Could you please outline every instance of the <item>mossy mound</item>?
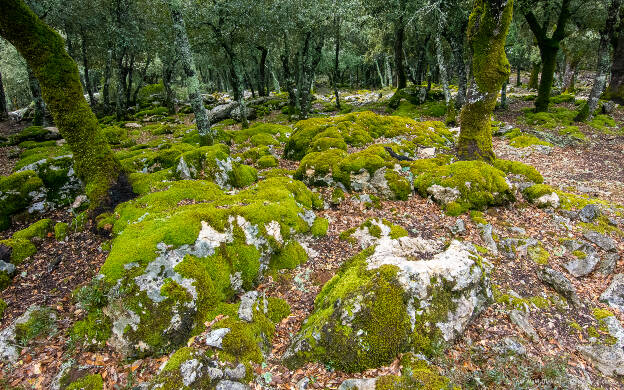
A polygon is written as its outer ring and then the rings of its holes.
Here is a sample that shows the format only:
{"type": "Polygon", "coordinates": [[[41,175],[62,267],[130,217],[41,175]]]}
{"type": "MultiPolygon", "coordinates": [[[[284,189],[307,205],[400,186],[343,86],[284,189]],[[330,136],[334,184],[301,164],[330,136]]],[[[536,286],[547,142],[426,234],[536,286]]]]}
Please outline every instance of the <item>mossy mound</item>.
{"type": "Polygon", "coordinates": [[[90,375],[86,375],[79,379],[67,385],[63,390],[101,390],[105,387],[101,375],[97,374],[92,374],[90,375]]]}
{"type": "Polygon", "coordinates": [[[293,129],[287,126],[269,123],[255,123],[255,124],[246,129],[226,131],[236,145],[242,145],[249,144],[255,146],[278,145],[287,141],[288,137],[293,131],[293,129]]]}
{"type": "Polygon", "coordinates": [[[15,214],[24,211],[38,195],[43,190],[43,182],[34,171],[21,171],[5,177],[0,177],[0,230],[6,230],[10,225],[10,217],[15,214]]]}
{"type": "Polygon", "coordinates": [[[31,126],[25,128],[20,132],[16,134],[11,135],[8,141],[9,145],[17,145],[23,142],[27,141],[42,142],[52,140],[57,140],[61,138],[59,132],[49,128],[44,128],[40,126],[31,126]]]}
{"type": "Polygon", "coordinates": [[[233,298],[235,294],[250,290],[261,280],[266,269],[280,259],[292,260],[291,252],[296,254],[297,264],[308,257],[294,239],[295,235],[309,233],[316,217],[312,209],[322,207],[322,201],[302,183],[288,178],[274,177],[263,181],[234,195],[227,195],[214,183],[199,180],[161,183],[163,191],[151,193],[121,205],[116,210],[113,232],[116,236],[112,243],[111,251],[100,272],[108,286],[115,286],[111,291],[112,298],[105,311],[113,324],[112,344],[128,356],[139,356],[163,353],[182,343],[202,326],[208,315],[219,303],[233,298]],[[288,248],[300,248],[293,252],[288,248]]]}
{"type": "Polygon", "coordinates": [[[398,165],[399,161],[393,158],[385,148],[396,147],[393,145],[372,145],[366,149],[349,155],[345,151],[338,149],[331,149],[320,152],[312,152],[304,157],[293,177],[313,186],[331,186],[340,183],[346,190],[370,192],[378,194],[390,199],[406,200],[411,192],[411,186],[408,173],[398,165]]]}
{"type": "Polygon", "coordinates": [[[356,372],[388,364],[400,353],[411,351],[432,355],[461,334],[471,319],[482,310],[491,297],[486,270],[480,260],[469,252],[467,247],[455,241],[442,253],[440,243],[419,238],[402,237],[397,239],[383,237],[377,243],[346,262],[335,276],[323,288],[315,300],[315,310],[304,324],[285,356],[285,363],[293,369],[308,361],[319,361],[334,368],[349,372],[356,372]]]}
{"type": "Polygon", "coordinates": [[[535,112],[530,108],[524,110],[524,120],[526,124],[540,127],[548,129],[553,129],[559,127],[569,126],[573,124],[575,118],[577,113],[564,107],[553,107],[547,112],[535,112]]]}
{"type": "Polygon", "coordinates": [[[385,238],[398,239],[398,238],[408,236],[408,232],[402,227],[394,224],[384,219],[368,219],[358,227],[351,228],[341,233],[339,238],[354,244],[358,243],[362,248],[366,248],[377,243],[380,239],[385,238]]]}
{"type": "Polygon", "coordinates": [[[365,111],[327,118],[314,118],[298,122],[285,148],[284,154],[286,158],[300,160],[310,153],[335,149],[346,150],[348,145],[358,147],[368,144],[381,137],[408,139],[412,142],[424,147],[434,147],[448,149],[453,139],[452,133],[440,122],[417,122],[412,119],[394,116],[380,116],[369,111],[365,111]]]}
{"type": "Polygon", "coordinates": [[[174,167],[178,158],[183,154],[197,149],[191,145],[184,143],[174,144],[166,143],[162,143],[153,148],[148,145],[137,145],[128,149],[117,152],[116,155],[125,170],[129,172],[138,172],[149,173],[158,171],[164,169],[174,167]]]}
{"type": "Polygon", "coordinates": [[[515,195],[506,180],[504,172],[497,168],[484,162],[476,161],[459,161],[448,165],[438,166],[416,178],[414,184],[415,188],[422,196],[426,197],[430,195],[450,213],[457,214],[469,209],[483,210],[489,206],[502,205],[515,200],[515,195]]]}
{"type": "Polygon", "coordinates": [[[401,358],[401,376],[389,375],[378,377],[375,384],[375,390],[415,389],[426,390],[440,390],[444,389],[453,390],[459,390],[460,386],[453,386],[448,378],[440,374],[437,368],[429,364],[429,363],[413,353],[406,353],[401,358]]]}

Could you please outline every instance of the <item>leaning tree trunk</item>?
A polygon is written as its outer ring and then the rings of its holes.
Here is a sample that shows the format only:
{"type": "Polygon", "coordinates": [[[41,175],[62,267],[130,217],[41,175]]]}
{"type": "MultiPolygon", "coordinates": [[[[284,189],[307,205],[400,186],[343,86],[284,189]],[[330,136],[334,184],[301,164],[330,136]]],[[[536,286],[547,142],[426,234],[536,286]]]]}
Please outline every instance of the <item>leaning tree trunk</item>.
{"type": "Polygon", "coordinates": [[[577,121],[584,121],[593,118],[593,114],[597,107],[600,97],[606,86],[606,78],[609,71],[610,61],[610,49],[609,51],[610,38],[613,33],[612,29],[616,22],[621,0],[611,0],[607,19],[604,26],[600,32],[600,41],[597,55],[598,59],[596,72],[594,77],[592,89],[587,101],[583,106],[575,119],[577,121]]]}
{"type": "Polygon", "coordinates": [[[174,29],[175,41],[186,78],[187,89],[192,108],[195,115],[195,120],[202,144],[207,145],[212,145],[214,141],[214,133],[211,129],[209,121],[200,91],[200,84],[194,62],[184,20],[181,11],[182,5],[180,0],[168,0],[168,6],[170,11],[174,29]]]}
{"type": "Polygon", "coordinates": [[[492,146],[491,117],[496,104],[498,93],[504,81],[508,79],[510,72],[510,66],[505,53],[505,42],[512,16],[513,0],[475,0],[467,31],[467,36],[472,52],[473,76],[468,92],[468,99],[461,112],[461,127],[457,152],[460,160],[478,160],[493,161],[495,157],[492,146]]]}
{"type": "Polygon", "coordinates": [[[382,87],[382,89],[386,87],[385,80],[385,79],[380,69],[379,64],[377,60],[373,61],[375,62],[377,72],[380,79],[381,89],[382,87]]]}
{"type": "Polygon", "coordinates": [[[65,50],[62,37],[39,19],[22,0],[2,0],[0,4],[0,35],[14,45],[25,59],[39,81],[44,98],[59,130],[73,152],[74,166],[77,174],[86,186],[86,192],[91,202],[90,206],[94,211],[113,206],[113,199],[119,195],[113,191],[122,189],[117,185],[127,183],[119,163],[114,156],[101,131],[96,117],[91,110],[83,95],[78,69],[76,64],[65,50]]]}
{"type": "Polygon", "coordinates": [[[2,121],[8,119],[8,112],[6,100],[6,97],[2,80],[2,75],[0,71],[0,121],[2,121]]]}
{"type": "Polygon", "coordinates": [[[37,78],[29,66],[28,65],[27,70],[29,82],[29,88],[33,99],[34,105],[34,115],[32,123],[35,126],[45,126],[45,105],[43,99],[41,95],[41,89],[37,78]]]}

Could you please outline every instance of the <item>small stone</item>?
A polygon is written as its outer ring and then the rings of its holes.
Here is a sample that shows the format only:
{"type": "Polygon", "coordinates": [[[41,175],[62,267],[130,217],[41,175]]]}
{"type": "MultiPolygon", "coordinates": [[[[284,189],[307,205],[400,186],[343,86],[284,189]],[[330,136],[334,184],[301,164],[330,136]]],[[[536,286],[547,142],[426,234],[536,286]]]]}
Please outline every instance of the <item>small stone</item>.
{"type": "Polygon", "coordinates": [[[593,204],[589,204],[584,207],[583,207],[579,213],[579,217],[582,222],[589,223],[593,222],[596,219],[601,215],[601,211],[599,207],[597,205],[593,204]]]}
{"type": "Polygon", "coordinates": [[[518,355],[525,355],[526,353],[526,349],[523,344],[518,341],[514,339],[509,337],[505,337],[503,340],[504,347],[505,349],[514,353],[518,355]]]}
{"type": "Polygon", "coordinates": [[[584,234],[585,238],[599,247],[608,252],[615,251],[617,247],[615,241],[611,238],[603,234],[599,233],[595,231],[589,231],[584,234]]]}
{"type": "Polygon", "coordinates": [[[497,245],[493,238],[493,228],[491,224],[486,224],[488,225],[480,225],[481,229],[481,236],[484,242],[486,247],[495,255],[498,255],[498,250],[497,245]]]}
{"type": "Polygon", "coordinates": [[[142,127],[139,123],[133,122],[129,122],[131,123],[126,123],[124,126],[127,128],[132,128],[137,129],[142,127]]]}
{"type": "Polygon", "coordinates": [[[305,390],[307,389],[310,382],[310,379],[306,377],[303,378],[297,382],[296,386],[296,390],[305,390]]]}
{"type": "Polygon", "coordinates": [[[245,366],[241,363],[239,363],[239,365],[233,369],[229,368],[225,368],[225,376],[229,379],[236,380],[240,380],[244,378],[246,374],[246,370],[245,366]]]}
{"type": "Polygon", "coordinates": [[[600,297],[600,301],[601,301],[621,311],[624,311],[624,274],[616,274],[608,288],[606,289],[600,297]]]}
{"type": "Polygon", "coordinates": [[[508,229],[511,234],[522,236],[526,235],[526,231],[524,228],[512,226],[513,227],[509,227],[508,229]]]}
{"type": "Polygon", "coordinates": [[[221,381],[217,383],[216,390],[249,390],[250,388],[246,385],[239,382],[232,381],[228,380],[221,380],[221,381]]]}
{"type": "Polygon", "coordinates": [[[238,312],[238,315],[240,319],[247,322],[251,322],[253,319],[253,306],[258,298],[258,291],[249,291],[242,296],[238,312]]]}
{"type": "Polygon", "coordinates": [[[559,208],[560,202],[559,196],[554,192],[553,193],[544,195],[536,199],[535,203],[536,203],[538,207],[551,207],[555,209],[559,208]]]}
{"type": "Polygon", "coordinates": [[[80,195],[78,196],[77,196],[71,206],[72,209],[78,209],[82,204],[88,200],[87,196],[85,195],[80,195]]]}
{"type": "Polygon", "coordinates": [[[609,275],[613,273],[618,262],[621,256],[617,253],[608,253],[601,257],[597,271],[604,275],[609,275]]]}
{"type": "Polygon", "coordinates": [[[615,345],[592,344],[594,345],[583,345],[576,347],[582,355],[589,360],[606,376],[624,375],[624,351],[621,346],[619,347],[615,345]]]}
{"type": "Polygon", "coordinates": [[[563,273],[548,267],[543,267],[538,269],[537,274],[539,280],[548,285],[576,306],[580,306],[580,301],[574,287],[571,282],[567,279],[563,273]]]}
{"type": "Polygon", "coordinates": [[[222,349],[222,342],[224,337],[230,332],[230,328],[221,328],[212,331],[206,335],[205,341],[206,345],[220,349],[222,349]]]}
{"type": "Polygon", "coordinates": [[[338,389],[339,390],[375,390],[376,386],[377,378],[372,378],[368,379],[348,379],[342,382],[338,389]]]}
{"type": "Polygon", "coordinates": [[[215,380],[223,378],[224,373],[221,369],[214,367],[208,367],[206,371],[206,372],[208,376],[211,380],[215,380]]]}
{"type": "Polygon", "coordinates": [[[12,275],[15,273],[16,269],[16,268],[13,264],[5,262],[6,261],[0,260],[0,273],[7,273],[8,275],[12,275]]]}
{"type": "Polygon", "coordinates": [[[427,191],[437,203],[444,205],[454,202],[459,198],[461,194],[457,188],[444,187],[436,184],[427,188],[427,191]]]}
{"type": "Polygon", "coordinates": [[[539,337],[534,327],[530,323],[528,319],[524,313],[517,310],[512,310],[509,315],[511,322],[520,328],[532,341],[537,343],[539,341],[539,337]]]}
{"type": "Polygon", "coordinates": [[[455,223],[455,224],[450,226],[449,229],[453,235],[461,235],[465,233],[466,229],[465,230],[465,225],[462,219],[458,218],[455,223]]]}
{"type": "Polygon", "coordinates": [[[571,274],[577,278],[585,276],[593,272],[600,259],[595,253],[590,253],[584,258],[576,258],[570,261],[564,265],[564,268],[571,274]]]}
{"type": "Polygon", "coordinates": [[[431,158],[435,157],[436,149],[434,148],[424,148],[419,151],[419,158],[431,158]]]}

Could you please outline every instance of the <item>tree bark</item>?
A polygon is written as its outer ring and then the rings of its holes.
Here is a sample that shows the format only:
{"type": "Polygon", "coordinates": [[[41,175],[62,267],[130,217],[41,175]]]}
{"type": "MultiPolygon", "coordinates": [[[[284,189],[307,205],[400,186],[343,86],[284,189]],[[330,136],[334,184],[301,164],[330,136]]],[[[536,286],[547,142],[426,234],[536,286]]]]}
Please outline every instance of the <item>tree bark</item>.
{"type": "Polygon", "coordinates": [[[562,0],[562,4],[560,10],[555,30],[552,37],[548,37],[548,24],[540,25],[532,10],[524,14],[526,20],[537,41],[540,52],[541,62],[542,62],[541,77],[538,90],[538,95],[535,102],[535,112],[543,112],[547,111],[555,72],[557,55],[560,47],[560,43],[565,37],[565,27],[571,15],[569,8],[571,0],[562,0]]]}
{"type": "Polygon", "coordinates": [[[520,87],[521,85],[521,69],[518,65],[518,67],[516,67],[516,87],[520,87]]]}
{"type": "Polygon", "coordinates": [[[467,81],[466,68],[464,58],[464,48],[462,42],[459,40],[452,39],[450,42],[451,47],[455,61],[456,68],[458,79],[458,88],[455,105],[457,109],[461,109],[465,103],[466,95],[467,81]]]}
{"type": "Polygon", "coordinates": [[[394,55],[395,53],[395,65],[397,76],[397,90],[404,89],[407,85],[407,81],[405,71],[404,61],[403,54],[403,44],[405,32],[405,28],[403,24],[402,16],[397,23],[395,30],[394,55]]]}
{"type": "Polygon", "coordinates": [[[165,105],[168,109],[169,114],[175,114],[174,97],[174,92],[171,85],[175,65],[170,61],[163,64],[162,72],[163,84],[165,91],[165,105]]]}
{"type": "Polygon", "coordinates": [[[341,109],[340,104],[340,98],[338,89],[339,67],[340,40],[340,18],[337,16],[334,17],[335,33],[335,52],[334,63],[333,82],[334,92],[336,100],[336,107],[339,111],[341,109]]]}
{"type": "Polygon", "coordinates": [[[613,62],[611,68],[611,77],[608,88],[605,93],[605,98],[624,105],[624,10],[621,10],[620,17],[621,21],[614,32],[614,35],[611,40],[613,47],[613,62]]]}
{"type": "Polygon", "coordinates": [[[92,107],[97,103],[95,100],[91,80],[89,74],[89,66],[87,54],[87,48],[85,32],[84,31],[84,27],[81,26],[81,50],[83,62],[84,73],[85,85],[89,98],[89,102],[92,107]]]}
{"type": "Polygon", "coordinates": [[[258,91],[260,96],[263,97],[268,95],[268,90],[266,87],[267,82],[266,81],[266,62],[268,51],[265,47],[259,46],[258,48],[261,52],[260,60],[259,65],[259,87],[258,91]]]}
{"type": "Polygon", "coordinates": [[[528,84],[528,89],[537,90],[539,86],[539,78],[541,67],[541,63],[534,63],[531,68],[531,72],[528,84]]]}
{"type": "Polygon", "coordinates": [[[177,50],[186,78],[187,89],[192,108],[195,115],[195,120],[199,134],[201,138],[201,144],[206,145],[212,145],[214,141],[214,131],[212,131],[200,91],[200,85],[188,37],[184,20],[181,11],[181,0],[168,0],[168,5],[172,19],[177,50]]]}
{"type": "Polygon", "coordinates": [[[600,97],[606,86],[606,78],[609,71],[610,61],[610,39],[613,34],[613,28],[617,21],[618,10],[621,4],[621,0],[612,0],[609,7],[608,16],[605,25],[600,32],[600,41],[597,55],[598,59],[592,89],[587,101],[580,111],[575,120],[582,121],[593,118],[593,114],[598,105],[600,97]]]}
{"type": "Polygon", "coordinates": [[[473,77],[468,91],[467,102],[464,106],[461,113],[461,127],[457,152],[460,160],[476,160],[493,161],[495,157],[492,146],[491,117],[497,101],[498,94],[504,81],[508,79],[510,72],[510,66],[507,60],[504,47],[513,12],[513,1],[489,0],[475,0],[469,22],[467,33],[468,41],[472,50],[473,77]]]}
{"type": "Polygon", "coordinates": [[[104,106],[106,113],[110,112],[110,86],[112,70],[112,51],[110,48],[107,52],[107,58],[104,73],[104,84],[102,94],[103,92],[103,98],[104,106]]]}
{"type": "Polygon", "coordinates": [[[13,44],[25,59],[40,83],[43,96],[59,130],[73,152],[74,166],[78,177],[85,183],[91,209],[95,211],[114,206],[114,199],[119,195],[113,192],[127,182],[119,164],[101,132],[97,119],[84,98],[77,66],[65,50],[63,40],[58,34],[39,19],[22,0],[2,0],[0,4],[0,35],[13,44]]]}
{"type": "Polygon", "coordinates": [[[35,126],[45,126],[45,105],[41,93],[41,89],[38,80],[29,65],[27,69],[29,83],[29,87],[32,97],[34,104],[34,115],[32,123],[35,126]]]}
{"type": "Polygon", "coordinates": [[[4,121],[4,120],[8,119],[8,110],[7,106],[6,97],[2,80],[2,74],[0,71],[0,121],[4,121]]]}

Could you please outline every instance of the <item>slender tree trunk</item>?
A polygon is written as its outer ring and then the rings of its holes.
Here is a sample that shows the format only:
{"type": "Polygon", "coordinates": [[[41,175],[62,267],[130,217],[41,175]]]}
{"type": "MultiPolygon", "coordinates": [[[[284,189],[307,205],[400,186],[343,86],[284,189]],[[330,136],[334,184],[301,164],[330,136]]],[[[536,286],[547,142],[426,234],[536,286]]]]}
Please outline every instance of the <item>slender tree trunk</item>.
{"type": "Polygon", "coordinates": [[[389,56],[384,56],[385,60],[386,78],[386,85],[389,86],[394,85],[393,81],[392,72],[392,71],[388,57],[389,56]]]}
{"type": "Polygon", "coordinates": [[[334,17],[335,33],[335,52],[334,63],[333,82],[334,92],[336,100],[336,107],[339,111],[341,109],[340,102],[340,97],[338,89],[339,67],[340,40],[340,18],[337,16],[334,17]]]}
{"type": "Polygon", "coordinates": [[[200,85],[188,37],[184,20],[181,11],[182,5],[180,0],[169,0],[168,5],[171,15],[174,29],[175,39],[178,54],[185,74],[188,93],[195,116],[195,120],[199,134],[201,138],[201,144],[206,145],[212,145],[214,141],[214,131],[212,131],[200,91],[200,85]]]}
{"type": "MultiPolygon", "coordinates": [[[[439,30],[436,35],[436,56],[439,70],[440,74],[440,79],[443,89],[445,99],[445,103],[448,107],[450,103],[451,99],[451,95],[448,82],[447,70],[445,62],[443,49],[441,35],[439,30]]],[[[440,27],[437,29],[440,30],[440,27]]]]}
{"type": "Polygon", "coordinates": [[[127,82],[125,90],[125,109],[128,109],[132,103],[131,98],[132,89],[134,78],[133,78],[135,59],[135,54],[133,53],[130,58],[130,63],[127,69],[127,82]]]}
{"type": "Polygon", "coordinates": [[[165,91],[165,105],[168,109],[169,114],[175,114],[174,97],[174,92],[171,85],[174,69],[174,65],[169,62],[164,62],[162,72],[163,84],[165,91]]]}
{"type": "Polygon", "coordinates": [[[5,92],[4,89],[2,78],[2,74],[0,71],[0,121],[3,121],[8,119],[8,111],[5,92]]]}
{"type": "Polygon", "coordinates": [[[464,106],[461,113],[461,127],[457,150],[458,156],[461,160],[478,160],[493,161],[495,157],[492,145],[491,118],[497,99],[498,94],[504,81],[508,79],[510,72],[510,66],[507,60],[504,47],[513,12],[513,1],[509,0],[501,4],[500,0],[475,0],[469,22],[467,34],[472,51],[473,77],[468,92],[467,102],[464,106]]]}
{"type": "Polygon", "coordinates": [[[107,113],[110,112],[110,86],[112,71],[112,51],[110,48],[107,52],[107,57],[104,74],[103,98],[105,110],[107,113]]]}
{"type": "Polygon", "coordinates": [[[148,54],[146,61],[145,67],[139,72],[139,78],[137,81],[137,85],[135,89],[134,90],[132,97],[132,105],[137,105],[138,95],[142,87],[144,86],[147,75],[148,70],[151,63],[152,59],[150,54],[148,54]]]}
{"type": "Polygon", "coordinates": [[[29,82],[29,86],[33,101],[34,101],[34,115],[32,123],[35,126],[45,126],[45,105],[41,93],[41,89],[38,81],[35,75],[28,65],[27,70],[29,82]]]}
{"type": "Polygon", "coordinates": [[[528,89],[537,90],[539,86],[539,78],[541,67],[541,63],[538,62],[533,64],[531,70],[531,72],[528,84],[528,89]]]}
{"type": "Polygon", "coordinates": [[[114,206],[113,198],[119,195],[112,193],[122,189],[127,191],[127,182],[119,164],[101,132],[97,119],[84,98],[77,66],[65,50],[63,40],[58,33],[43,23],[28,7],[22,0],[0,0],[0,35],[11,43],[24,57],[40,83],[43,96],[46,101],[61,134],[73,152],[74,167],[78,176],[85,184],[87,194],[90,200],[90,206],[94,213],[103,208],[114,206]]]}
{"type": "Polygon", "coordinates": [[[300,114],[300,119],[306,119],[310,110],[311,100],[311,93],[314,82],[316,70],[321,59],[322,55],[322,50],[324,43],[324,39],[319,31],[316,36],[312,39],[310,43],[314,44],[311,51],[308,50],[308,55],[304,57],[304,63],[302,67],[303,72],[302,75],[302,89],[299,93],[300,97],[300,105],[301,109],[300,114]]]}
{"type": "Polygon", "coordinates": [[[608,88],[605,93],[605,98],[609,99],[621,104],[624,104],[624,10],[620,15],[621,20],[615,33],[612,38],[613,48],[613,62],[611,68],[611,77],[608,88]]]}
{"type": "Polygon", "coordinates": [[[458,77],[458,88],[455,105],[457,109],[461,109],[465,102],[466,96],[467,81],[466,68],[464,58],[464,48],[462,42],[459,40],[451,39],[450,42],[451,47],[455,61],[456,69],[458,77]]]}
{"type": "Polygon", "coordinates": [[[516,87],[520,87],[521,85],[521,70],[520,66],[517,66],[516,69],[516,87]]]}
{"type": "Polygon", "coordinates": [[[538,91],[538,95],[535,101],[535,108],[536,112],[543,112],[547,111],[554,79],[554,75],[556,67],[556,62],[558,47],[548,45],[540,49],[542,63],[541,76],[538,91]]]}
{"type": "Polygon", "coordinates": [[[259,65],[259,87],[258,91],[260,96],[268,96],[268,90],[266,87],[266,62],[268,51],[265,47],[259,46],[258,48],[261,52],[260,60],[259,65]]]}
{"type": "Polygon", "coordinates": [[[598,59],[592,89],[587,101],[580,111],[575,120],[582,121],[593,118],[593,114],[598,105],[600,97],[604,90],[606,85],[606,79],[609,71],[610,61],[610,39],[613,34],[613,29],[616,22],[619,9],[621,4],[621,0],[611,0],[607,19],[604,26],[600,32],[600,41],[597,55],[598,59]]]}
{"type": "Polygon", "coordinates": [[[507,87],[509,82],[508,80],[504,82],[501,88],[501,107],[502,109],[506,109],[508,108],[507,97],[507,87]]]}
{"type": "Polygon", "coordinates": [[[124,101],[126,94],[127,86],[126,82],[127,76],[127,70],[124,64],[123,58],[125,54],[122,54],[117,61],[118,79],[117,83],[116,102],[116,112],[117,120],[120,121],[124,119],[126,115],[127,102],[124,101]]]}
{"type": "Polygon", "coordinates": [[[407,79],[406,79],[404,62],[403,53],[403,44],[405,32],[405,26],[404,28],[402,17],[401,17],[395,28],[395,38],[394,47],[395,61],[395,65],[397,76],[397,89],[399,90],[405,88],[407,85],[407,79]]]}
{"type": "Polygon", "coordinates": [[[381,88],[385,88],[386,86],[384,77],[380,69],[379,64],[377,60],[373,61],[375,62],[377,72],[380,79],[381,88]]]}
{"type": "Polygon", "coordinates": [[[89,66],[87,54],[87,50],[86,37],[84,31],[84,29],[81,25],[81,47],[83,63],[84,73],[85,85],[89,98],[89,102],[92,107],[97,103],[94,97],[94,95],[91,80],[89,74],[89,66]]]}
{"type": "Polygon", "coordinates": [[[572,90],[571,88],[573,75],[575,70],[576,64],[575,64],[566,56],[564,67],[563,76],[562,91],[567,92],[571,92],[572,90]]]}

